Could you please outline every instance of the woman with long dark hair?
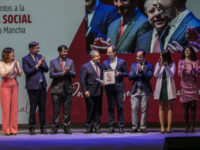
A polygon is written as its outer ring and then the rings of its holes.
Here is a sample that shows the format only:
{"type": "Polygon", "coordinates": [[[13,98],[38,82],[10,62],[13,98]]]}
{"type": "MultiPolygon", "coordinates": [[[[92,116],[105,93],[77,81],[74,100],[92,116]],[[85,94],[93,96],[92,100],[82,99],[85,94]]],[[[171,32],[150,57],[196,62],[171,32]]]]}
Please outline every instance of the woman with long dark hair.
{"type": "Polygon", "coordinates": [[[176,97],[176,90],[174,81],[175,67],[175,63],[172,62],[171,56],[169,51],[165,51],[160,54],[160,58],[156,65],[154,73],[154,76],[157,78],[156,85],[154,93],[154,99],[159,101],[159,117],[161,128],[161,133],[164,133],[165,131],[164,123],[165,109],[165,104],[167,104],[168,123],[167,130],[168,133],[171,133],[172,116],[173,112],[173,101],[176,97]]]}
{"type": "Polygon", "coordinates": [[[21,76],[21,70],[18,62],[15,60],[14,55],[14,49],[9,47],[5,48],[4,48],[2,52],[2,58],[0,62],[0,74],[2,77],[1,87],[0,90],[1,99],[2,117],[2,133],[6,135],[16,135],[18,130],[17,123],[18,94],[18,87],[17,82],[16,80],[17,76],[21,76]]]}
{"type": "Polygon", "coordinates": [[[183,51],[182,54],[181,59],[179,62],[178,69],[178,73],[181,78],[180,93],[180,102],[183,103],[184,108],[185,128],[185,133],[188,133],[189,131],[189,127],[191,133],[194,133],[195,122],[196,114],[196,103],[199,99],[199,94],[198,96],[199,88],[198,82],[197,78],[199,74],[199,69],[200,65],[198,60],[197,59],[194,49],[190,46],[186,46],[183,51]],[[191,111],[191,125],[189,125],[189,108],[191,111]]]}

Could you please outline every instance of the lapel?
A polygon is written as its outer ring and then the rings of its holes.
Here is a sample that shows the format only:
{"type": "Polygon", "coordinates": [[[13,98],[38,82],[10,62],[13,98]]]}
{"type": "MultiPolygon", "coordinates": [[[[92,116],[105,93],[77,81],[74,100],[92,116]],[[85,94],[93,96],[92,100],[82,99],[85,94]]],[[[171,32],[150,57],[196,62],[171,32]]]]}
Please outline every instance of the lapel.
{"type": "MultiPolygon", "coordinates": [[[[89,62],[89,66],[95,76],[98,78],[98,76],[96,72],[96,71],[91,63],[92,62],[89,62]]],[[[101,69],[100,72],[101,74],[101,69]]]]}
{"type": "Polygon", "coordinates": [[[170,27],[167,25],[163,31],[160,36],[160,48],[161,50],[164,49],[164,45],[165,39],[168,34],[170,27]]]}
{"type": "MultiPolygon", "coordinates": [[[[116,45],[117,41],[120,28],[121,19],[120,18],[118,19],[114,22],[115,24],[114,23],[112,30],[114,31],[111,33],[114,33],[110,36],[112,36],[111,41],[113,41],[113,45],[116,45]]],[[[118,41],[118,43],[119,43],[119,42],[118,41]]],[[[117,43],[117,45],[118,45],[118,44],[117,43]]]]}
{"type": "Polygon", "coordinates": [[[103,13],[101,9],[100,9],[102,4],[101,3],[100,1],[97,7],[98,8],[95,8],[93,16],[91,22],[89,26],[93,26],[94,24],[98,24],[96,22],[97,20],[95,19],[99,18],[99,14],[102,14],[103,13]]]}
{"type": "MultiPolygon", "coordinates": [[[[134,27],[134,25],[135,25],[138,18],[139,13],[138,12],[137,10],[135,13],[136,14],[132,16],[132,17],[128,22],[125,30],[123,34],[119,40],[119,42],[118,42],[116,47],[118,47],[119,48],[122,43],[123,43],[130,32],[134,27]]],[[[119,30],[120,28],[120,23],[119,25],[119,30]]],[[[118,30],[117,34],[119,32],[118,30]]]]}
{"type": "Polygon", "coordinates": [[[110,60],[109,58],[106,62],[106,66],[109,70],[112,69],[110,65],[110,60]]]}
{"type": "Polygon", "coordinates": [[[57,59],[57,63],[58,67],[57,66],[58,71],[63,72],[62,66],[60,60],[59,56],[57,59]]]}
{"type": "Polygon", "coordinates": [[[177,40],[182,34],[182,33],[186,32],[187,27],[187,23],[193,18],[193,14],[190,12],[182,21],[176,29],[175,31],[172,35],[169,41],[169,43],[174,42],[172,41],[177,41],[177,40]]]}
{"type": "Polygon", "coordinates": [[[116,70],[118,70],[120,66],[120,60],[117,56],[117,61],[116,70]]]}
{"type": "Polygon", "coordinates": [[[29,58],[27,59],[29,59],[31,64],[36,65],[36,63],[34,59],[32,58],[31,54],[29,54],[29,58]]]}

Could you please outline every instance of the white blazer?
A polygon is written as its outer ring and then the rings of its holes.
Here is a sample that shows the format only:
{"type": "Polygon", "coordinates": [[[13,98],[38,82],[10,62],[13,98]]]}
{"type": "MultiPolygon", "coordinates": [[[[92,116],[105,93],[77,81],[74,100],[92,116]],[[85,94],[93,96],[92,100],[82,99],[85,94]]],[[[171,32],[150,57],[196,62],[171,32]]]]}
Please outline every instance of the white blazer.
{"type": "Polygon", "coordinates": [[[161,91],[162,84],[162,80],[164,68],[166,71],[166,75],[167,85],[168,99],[175,99],[176,97],[176,91],[174,79],[173,77],[175,73],[175,63],[173,63],[169,66],[164,67],[166,66],[160,65],[157,61],[154,73],[154,76],[157,78],[156,85],[154,93],[154,99],[155,99],[159,100],[161,91]]]}

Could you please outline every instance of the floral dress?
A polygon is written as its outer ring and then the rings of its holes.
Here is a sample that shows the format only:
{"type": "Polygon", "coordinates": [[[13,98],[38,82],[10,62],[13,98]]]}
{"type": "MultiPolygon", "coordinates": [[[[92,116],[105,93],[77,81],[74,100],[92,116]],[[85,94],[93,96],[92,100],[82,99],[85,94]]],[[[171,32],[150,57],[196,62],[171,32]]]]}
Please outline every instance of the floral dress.
{"type": "Polygon", "coordinates": [[[200,64],[198,60],[197,61],[193,61],[187,62],[184,60],[180,60],[178,66],[178,73],[181,78],[180,93],[180,101],[181,103],[185,103],[190,101],[197,100],[195,101],[199,100],[199,91],[198,78],[197,78],[199,74],[200,70],[200,64]]]}

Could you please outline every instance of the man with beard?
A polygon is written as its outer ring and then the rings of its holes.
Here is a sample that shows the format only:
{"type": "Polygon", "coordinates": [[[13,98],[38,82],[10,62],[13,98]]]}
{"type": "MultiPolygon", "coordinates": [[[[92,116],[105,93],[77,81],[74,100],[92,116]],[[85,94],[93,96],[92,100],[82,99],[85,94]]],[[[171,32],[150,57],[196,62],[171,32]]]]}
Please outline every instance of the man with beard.
{"type": "Polygon", "coordinates": [[[61,106],[62,104],[63,110],[63,117],[64,133],[67,134],[72,134],[72,133],[70,129],[70,125],[71,121],[70,116],[72,100],[73,88],[72,77],[73,79],[76,75],[73,60],[69,58],[67,58],[68,48],[66,45],[62,45],[58,47],[58,49],[59,57],[58,57],[54,59],[50,62],[50,69],[49,74],[51,79],[52,78],[53,79],[51,91],[51,95],[53,104],[53,123],[52,127],[51,134],[56,134],[59,126],[60,112],[61,106]]]}
{"type": "Polygon", "coordinates": [[[106,39],[107,29],[110,23],[120,16],[119,15],[116,9],[112,6],[103,4],[98,0],[85,0],[86,14],[85,18],[86,18],[87,23],[86,38],[86,49],[89,54],[90,49],[90,45],[93,43],[95,38],[98,37],[102,37],[105,39],[106,39]]]}
{"type": "Polygon", "coordinates": [[[136,42],[137,38],[140,34],[144,33],[146,29],[146,24],[148,28],[148,26],[147,22],[148,22],[147,18],[136,8],[136,0],[114,0],[114,5],[118,11],[118,12],[121,16],[121,17],[112,22],[108,27],[107,40],[105,41],[101,38],[99,38],[95,39],[94,45],[90,46],[92,47],[106,52],[106,50],[110,45],[114,45],[117,49],[117,53],[134,53],[136,48],[136,42]]]}
{"type": "Polygon", "coordinates": [[[46,110],[46,89],[47,85],[46,80],[44,74],[46,72],[48,72],[48,67],[45,61],[45,57],[37,53],[39,53],[40,46],[39,48],[39,43],[35,42],[30,42],[29,47],[30,53],[22,58],[23,69],[26,76],[26,89],[27,89],[30,102],[29,124],[29,134],[32,135],[37,134],[35,133],[36,121],[36,110],[39,105],[39,116],[40,122],[41,134],[47,134],[46,125],[46,120],[45,116],[46,110]]]}
{"type": "Polygon", "coordinates": [[[145,11],[148,17],[149,21],[152,26],[149,31],[145,33],[138,37],[137,42],[137,50],[143,49],[147,52],[152,53],[159,53],[163,50],[160,47],[160,36],[163,30],[167,25],[169,21],[169,18],[165,16],[163,16],[160,12],[159,8],[158,8],[155,6],[154,5],[157,0],[146,0],[144,5],[145,7],[145,11]],[[144,43],[145,40],[145,45],[144,43]]]}

